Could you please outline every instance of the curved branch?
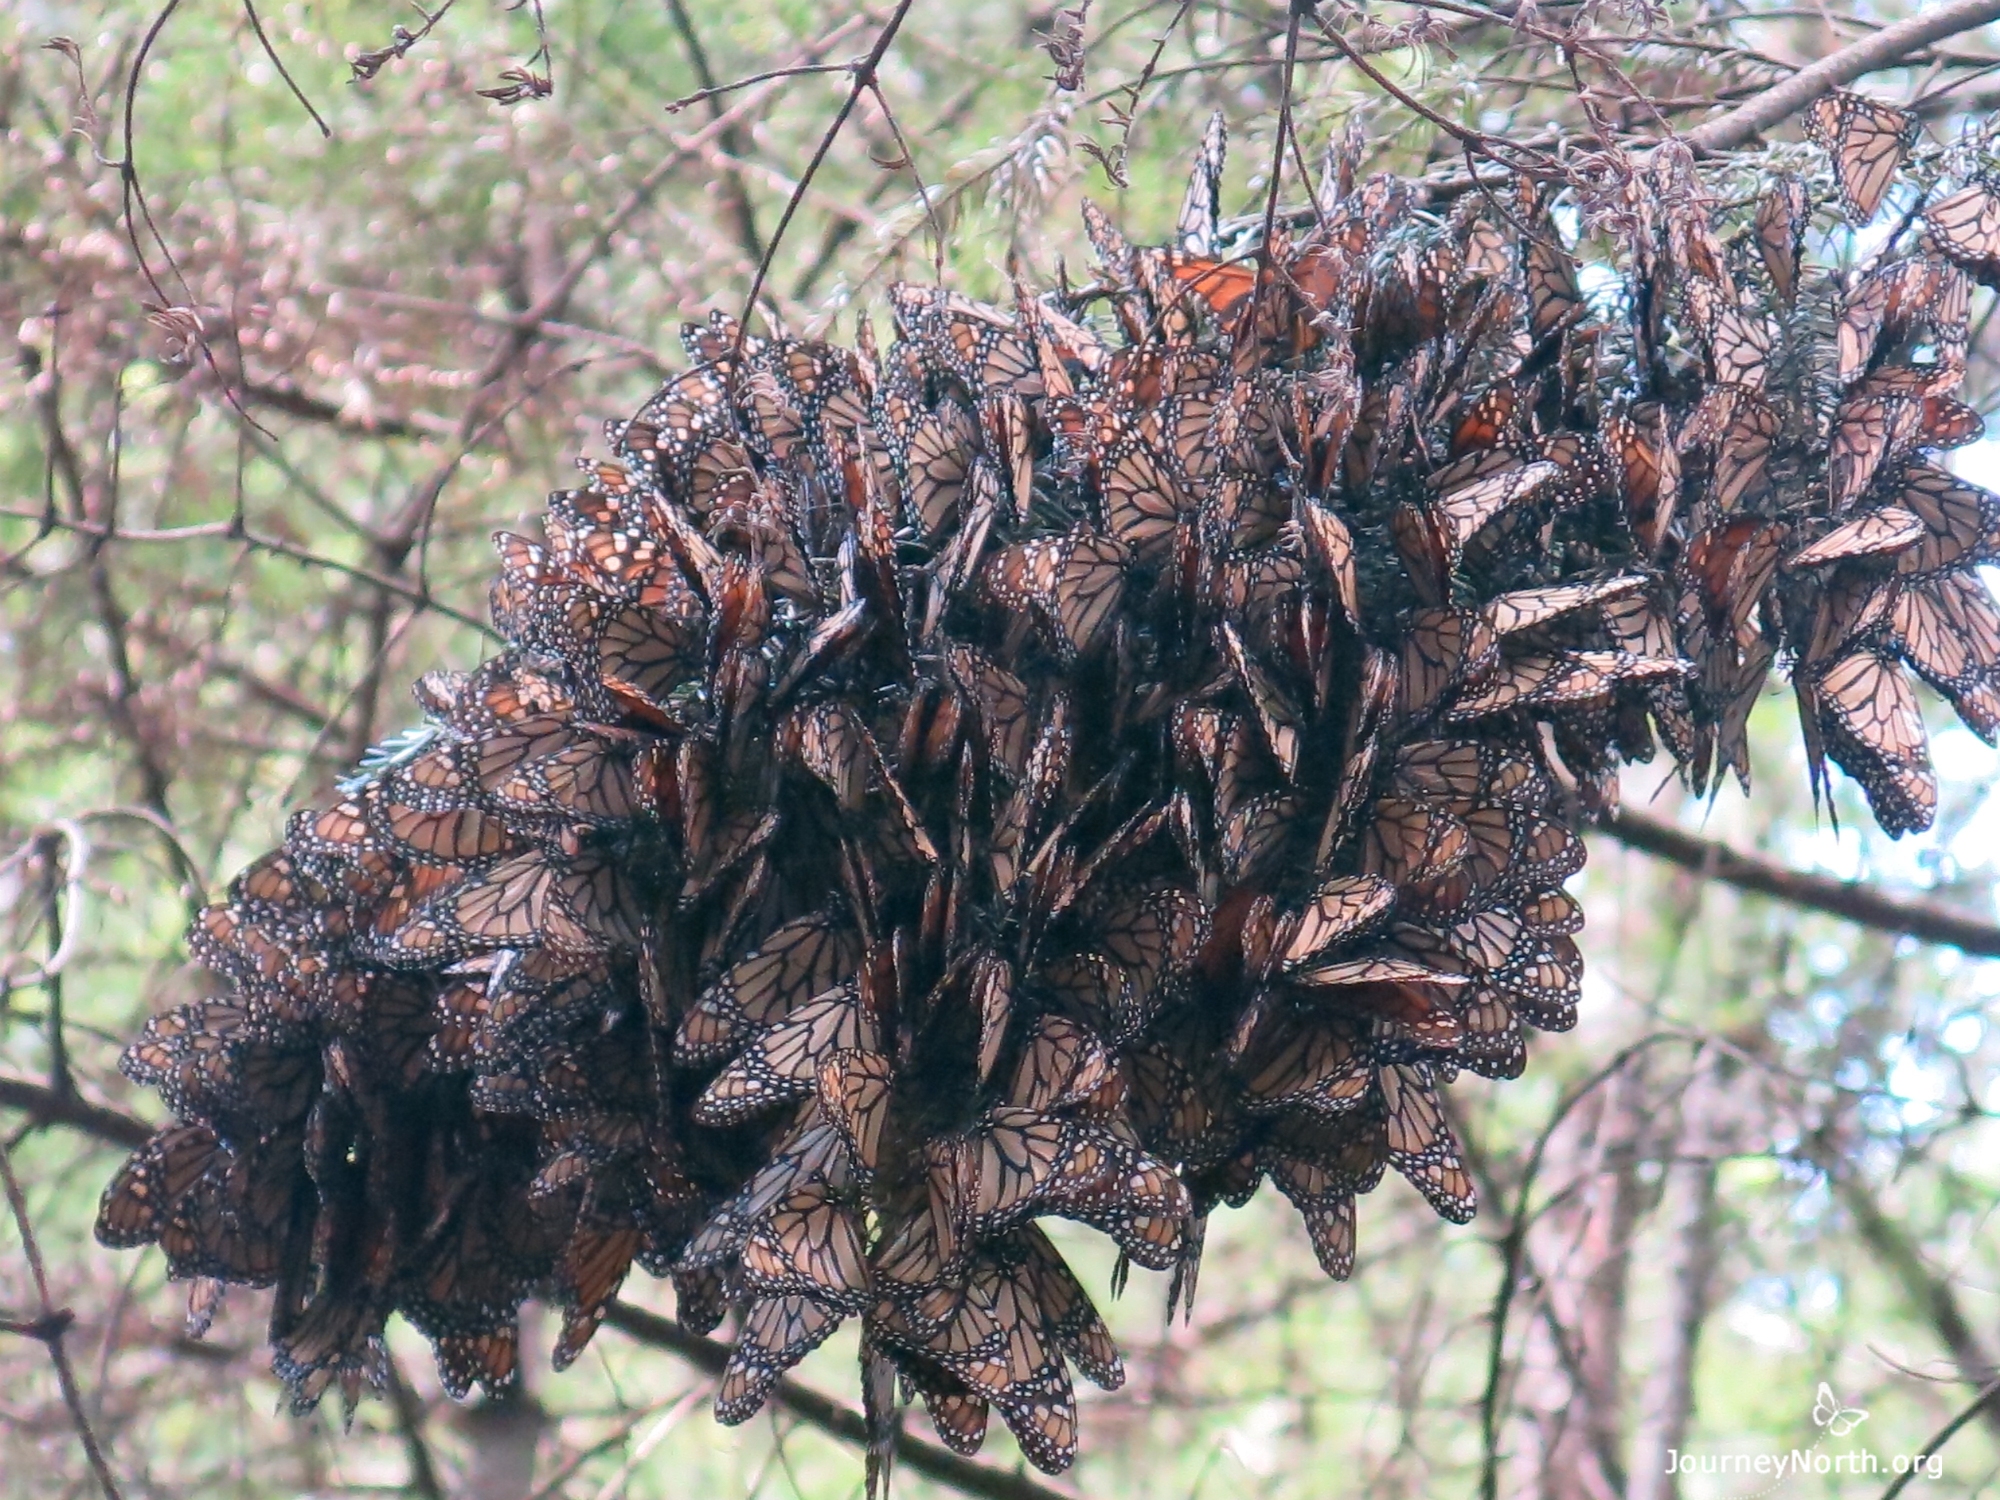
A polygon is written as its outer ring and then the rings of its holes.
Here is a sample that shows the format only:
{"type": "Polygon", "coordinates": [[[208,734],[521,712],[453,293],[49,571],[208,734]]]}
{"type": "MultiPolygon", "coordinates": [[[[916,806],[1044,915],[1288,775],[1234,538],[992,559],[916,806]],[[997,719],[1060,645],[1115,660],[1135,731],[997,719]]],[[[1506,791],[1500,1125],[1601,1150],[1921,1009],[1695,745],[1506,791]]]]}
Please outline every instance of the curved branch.
{"type": "Polygon", "coordinates": [[[1870,885],[1794,869],[1760,855],[1742,853],[1642,814],[1622,811],[1598,824],[1599,830],[1620,843],[1703,876],[1748,891],[1832,915],[1865,927],[1959,949],[1974,956],[2000,956],[2000,925],[1925,899],[1886,895],[1870,885]]]}
{"type": "Polygon", "coordinates": [[[2000,0],[1952,0],[1946,4],[1911,16],[1825,56],[1741,106],[1685,133],[1682,140],[1698,151],[1720,151],[1745,144],[1760,133],[1799,112],[1825,93],[1886,67],[1935,42],[1970,31],[2000,19],[2000,0]]]}

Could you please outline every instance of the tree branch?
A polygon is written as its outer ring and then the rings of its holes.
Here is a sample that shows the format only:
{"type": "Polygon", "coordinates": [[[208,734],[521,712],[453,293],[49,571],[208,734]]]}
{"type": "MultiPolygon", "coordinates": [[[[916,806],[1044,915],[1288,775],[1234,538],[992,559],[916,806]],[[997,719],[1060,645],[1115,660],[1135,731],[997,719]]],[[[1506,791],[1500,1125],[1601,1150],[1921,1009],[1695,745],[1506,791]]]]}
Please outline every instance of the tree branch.
{"type": "MultiPolygon", "coordinates": [[[[1853,1219],[1861,1237],[1950,1354],[1964,1381],[1984,1385],[1993,1381],[1996,1371],[1994,1358],[1973,1327],[1951,1284],[1931,1271],[1916,1244],[1900,1224],[1886,1214],[1865,1183],[1851,1170],[1841,1170],[1838,1163],[1824,1162],[1836,1194],[1853,1219]]],[[[1993,1432],[2000,1435],[2000,1408],[1983,1399],[1975,1406],[1993,1432]]]]}
{"type": "MultiPolygon", "coordinates": [[[[1010,1472],[963,1458],[936,1444],[899,1431],[896,1450],[898,1462],[936,1482],[983,1500],[1070,1500],[1070,1492],[1048,1486],[1020,1472],[1010,1472]]],[[[673,1352],[711,1375],[721,1374],[731,1353],[725,1344],[690,1332],[668,1319],[614,1299],[607,1312],[606,1323],[642,1343],[673,1352]]],[[[864,1415],[794,1381],[780,1380],[771,1398],[791,1415],[845,1443],[864,1447],[869,1439],[864,1415]]]]}
{"type": "Polygon", "coordinates": [[[63,1093],[24,1078],[0,1074],[0,1107],[25,1113],[33,1124],[60,1124],[110,1144],[134,1150],[144,1145],[152,1136],[154,1128],[138,1118],[111,1107],[91,1103],[74,1092],[63,1093]]]}
{"type": "MultiPolygon", "coordinates": [[[[1918,1458],[1934,1458],[1956,1433],[1977,1415],[1984,1413],[1990,1414],[1994,1409],[1994,1398],[2000,1395],[2000,1380],[1992,1380],[1981,1387],[1972,1402],[1929,1439],[1919,1451],[1918,1458]]],[[[1882,1500],[1895,1500],[1909,1484],[1925,1471],[1922,1465],[1913,1461],[1908,1468],[1894,1480],[1882,1496],[1882,1500]]]]}
{"type": "Polygon", "coordinates": [[[426,1415],[422,1401],[406,1382],[393,1358],[386,1360],[388,1393],[403,1441],[409,1470],[406,1492],[423,1500],[446,1500],[444,1488],[440,1481],[425,1433],[426,1415]]]}
{"type": "Polygon", "coordinates": [[[1936,9],[1920,12],[1827,55],[1739,107],[1685,133],[1681,139],[1697,151],[1719,151],[1746,144],[1758,134],[1796,114],[1825,93],[1892,64],[1933,43],[1978,28],[2000,18],[2000,0],[1952,0],[1936,9]]]}
{"type": "Polygon", "coordinates": [[[1793,869],[1762,856],[1739,852],[1643,814],[1622,811],[1600,822],[1599,830],[1620,843],[1703,876],[1747,891],[1826,913],[1866,927],[1957,948],[1971,955],[2000,956],[2000,925],[1925,899],[1887,895],[1867,884],[1793,869]]]}
{"type": "Polygon", "coordinates": [[[91,1469],[106,1500],[121,1500],[121,1493],[85,1409],[82,1394],[64,1344],[64,1335],[74,1319],[68,1310],[55,1308],[41,1251],[30,1221],[27,1205],[4,1143],[0,1143],[0,1180],[14,1218],[40,1307],[40,1317],[31,1324],[17,1326],[14,1331],[43,1343],[54,1368],[63,1401],[70,1414],[91,1469]]]}
{"type": "MultiPolygon", "coordinates": [[[[744,156],[742,133],[731,123],[717,138],[722,163],[718,183],[728,211],[735,222],[738,242],[753,266],[763,259],[764,248],[746,183],[736,163],[744,156]]],[[[706,52],[683,0],[667,0],[669,14],[682,40],[712,120],[720,121],[724,109],[717,94],[718,84],[706,52]]]]}

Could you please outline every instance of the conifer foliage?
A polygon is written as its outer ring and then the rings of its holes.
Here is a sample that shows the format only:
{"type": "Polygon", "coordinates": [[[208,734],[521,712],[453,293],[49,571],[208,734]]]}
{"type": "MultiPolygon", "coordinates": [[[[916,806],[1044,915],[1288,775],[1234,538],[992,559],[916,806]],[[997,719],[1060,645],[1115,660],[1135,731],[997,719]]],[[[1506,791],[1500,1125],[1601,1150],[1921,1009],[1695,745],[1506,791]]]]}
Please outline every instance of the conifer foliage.
{"type": "Polygon", "coordinates": [[[1838,94],[1812,115],[1828,173],[1766,177],[1729,199],[1670,143],[1609,197],[1519,177],[1441,202],[1334,152],[1308,218],[1271,235],[1217,222],[1222,132],[1210,130],[1172,246],[1132,247],[1093,209],[1096,280],[987,307],[941,288],[896,287],[889,343],[755,336],[722,316],[685,331],[690,368],[607,436],[614,454],[550,500],[539,539],[502,534],[491,607],[508,649],[416,685],[423,725],[383,747],[198,919],[189,942],[215,993],[151,1022],[124,1063],[176,1116],[108,1187],[97,1232],[108,1245],[159,1244],[202,1315],[227,1283],[276,1287],[270,1339],[297,1406],[380,1377],[384,1320],[399,1312],[431,1338],[449,1391],[509,1384],[525,1297],[561,1307],[558,1366],[578,1356],[633,1263],[673,1281],[683,1323],[734,1332],[717,1415],[744,1421],[787,1369],[852,1319],[876,1431],[919,1399],[945,1443],[972,1452],[996,1412],[1037,1467],[1063,1469],[1077,1446],[1072,1373],[1115,1387],[1120,1357],[1089,1297],[1036,1221],[1078,1219],[1192,1300],[1207,1216],[1271,1183],[1294,1204],[1329,1275],[1352,1270],[1358,1199],[1392,1171],[1459,1223],[1476,1200],[1444,1103],[1457,1075],[1517,1076],[1529,1034],[1576,1020],[1582,823],[1615,800],[1617,767],[1665,749],[1695,789],[1747,771],[1745,718],[1776,667],[1797,695],[1816,785],[1842,766],[1890,833],[1927,827],[1937,799],[1913,680],[1929,682],[1982,737],[2000,731],[2000,615],[1973,569],[2000,551],[2000,499],[1947,474],[1935,455],[1980,430],[1960,403],[1970,286],[2000,265],[2000,204],[1981,182],[1909,184],[1910,121],[1838,94]],[[1835,272],[1803,253],[1840,247],[1894,195],[1902,221],[1873,258],[1835,272]]]}

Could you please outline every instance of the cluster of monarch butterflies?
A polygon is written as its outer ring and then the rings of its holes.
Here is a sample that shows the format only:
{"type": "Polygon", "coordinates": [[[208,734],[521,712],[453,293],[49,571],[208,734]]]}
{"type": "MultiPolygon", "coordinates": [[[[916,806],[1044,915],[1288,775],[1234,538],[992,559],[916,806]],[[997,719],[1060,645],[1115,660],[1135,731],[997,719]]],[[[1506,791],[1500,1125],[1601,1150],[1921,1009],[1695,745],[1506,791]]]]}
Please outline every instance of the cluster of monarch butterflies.
{"type": "MultiPolygon", "coordinates": [[[[1854,774],[1889,830],[1924,827],[1936,798],[1907,666],[1989,737],[2000,725],[2000,628],[1974,567],[2000,550],[2000,500],[1948,476],[1930,456],[1980,425],[1951,395],[1964,370],[1969,279],[2000,270],[2000,202],[1979,183],[1916,212],[1874,263],[1836,274],[1803,263],[1814,185],[1781,177],[1740,213],[1706,200],[1686,158],[1656,153],[1619,265],[1582,266],[1530,181],[1431,213],[1394,177],[1355,182],[1352,148],[1332,154],[1314,228],[1240,256],[1219,242],[1220,127],[1208,134],[1173,246],[1132,247],[1093,209],[1094,283],[993,308],[939,289],[895,288],[889,346],[753,336],[721,316],[684,331],[692,368],[607,436],[615,456],[551,499],[540,540],[502,534],[492,612],[510,647],[475,670],[422,680],[423,725],[386,745],[199,919],[191,943],[217,994],[154,1019],[125,1062],[177,1115],[107,1189],[98,1231],[108,1245],[160,1244],[201,1320],[226,1282],[272,1287],[275,1360],[299,1407],[379,1376],[384,1319],[398,1311],[431,1338],[449,1391],[509,1383],[523,1298],[562,1309],[557,1366],[578,1357],[633,1262],[673,1280],[683,1323],[733,1332],[717,1414],[744,1421],[789,1367],[853,1320],[877,1458],[912,1400],[954,1450],[976,1450],[995,1412],[1037,1467],[1060,1471],[1076,1451],[1073,1373],[1115,1387],[1122,1368],[1103,1321],[1038,1220],[1087,1223],[1191,1305],[1208,1214],[1271,1181],[1296,1207],[1329,1275],[1353,1268],[1357,1201],[1392,1169],[1453,1222],[1475,1207],[1444,1095],[1457,1075],[1516,1076],[1528,1031],[1572,1026],[1579,989],[1578,827],[1660,739],[1697,789],[1746,766],[1744,721],[1774,662],[1789,668],[1813,750],[1854,774]]],[[[1875,213],[1911,141],[1894,112],[1837,94],[1812,116],[1850,226],[1875,213]]]]}

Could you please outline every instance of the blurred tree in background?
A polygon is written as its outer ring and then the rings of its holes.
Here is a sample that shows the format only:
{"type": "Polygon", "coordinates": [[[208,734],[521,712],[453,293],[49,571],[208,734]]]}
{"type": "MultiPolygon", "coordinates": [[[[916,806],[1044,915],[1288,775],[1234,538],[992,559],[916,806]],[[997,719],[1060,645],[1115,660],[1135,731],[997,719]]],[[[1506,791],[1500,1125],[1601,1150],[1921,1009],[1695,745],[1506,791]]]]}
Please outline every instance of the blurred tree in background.
{"type": "MultiPolygon", "coordinates": [[[[858,1419],[811,1389],[852,1352],[836,1340],[766,1419],[727,1431],[701,1417],[714,1349],[664,1322],[671,1296],[643,1278],[573,1372],[531,1368],[520,1401],[455,1407],[410,1334],[392,1399],[300,1420],[277,1416],[254,1297],[240,1297],[197,1344],[156,1256],[113,1257],[89,1237],[99,1190],[148,1109],[115,1070],[122,1039],[191,992],[178,933],[189,915],[367,747],[414,716],[404,684],[481,654],[490,532],[539,513],[542,493],[678,363],[677,325],[761,289],[766,316],[810,333],[847,320],[905,276],[999,296],[1016,267],[1046,284],[1087,264],[1078,205],[1094,196],[1138,239],[1167,232],[1201,121],[1222,109],[1236,139],[1224,205],[1250,214],[1268,188],[1287,11],[1264,1],[919,4],[815,176],[796,190],[889,7],[772,0],[447,0],[435,14],[374,3],[25,3],[0,38],[0,1119],[11,1203],[0,1237],[0,1493],[133,1495],[844,1496],[859,1491],[858,1419]]],[[[1677,1454],[1871,1450],[1882,1472],[1785,1478],[1777,1494],[1882,1494],[1905,1457],[1965,1413],[1923,1494],[1989,1494],[2000,1474],[2000,1286],[1993,1109],[2000,1106],[1995,753],[1937,719],[1944,802],[1933,832],[1892,844],[1842,781],[1837,832],[1810,806],[1790,704],[1771,698],[1752,725],[1760,794],[1700,801],[1640,770],[1578,883],[1591,915],[1586,1015],[1574,1035],[1540,1043],[1524,1083],[1456,1089],[1484,1207],[1470,1228],[1444,1227],[1400,1184],[1379,1195],[1350,1285],[1326,1283],[1273,1195],[1216,1220],[1194,1317],[1166,1327],[1161,1282],[1141,1277],[1108,1310],[1133,1378],[1089,1403],[1082,1460],[1067,1484],[1025,1478],[1000,1437],[977,1465],[915,1451],[899,1480],[906,1495],[1747,1496],[1769,1479],[1664,1472],[1677,1454]]],[[[1708,149],[1799,152],[1796,108],[1832,83],[1911,105],[1938,141],[2000,104],[2000,4],[1878,10],[1507,1],[1348,9],[1328,2],[1305,28],[1293,109],[1313,146],[1358,121],[1366,167],[1463,186],[1475,137],[1589,154],[1691,128],[1708,149]]],[[[1979,292],[1967,400],[1993,401],[1992,293],[1979,292]]],[[[1102,1292],[1110,1247],[1072,1228],[1063,1249],[1102,1292]]],[[[2000,469],[2000,445],[1955,454],[1970,478],[2000,469]]]]}

